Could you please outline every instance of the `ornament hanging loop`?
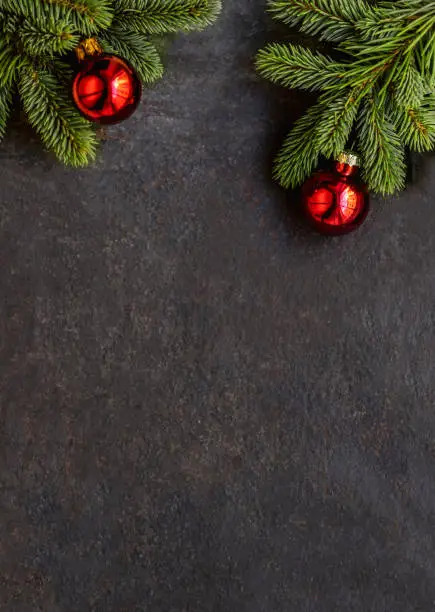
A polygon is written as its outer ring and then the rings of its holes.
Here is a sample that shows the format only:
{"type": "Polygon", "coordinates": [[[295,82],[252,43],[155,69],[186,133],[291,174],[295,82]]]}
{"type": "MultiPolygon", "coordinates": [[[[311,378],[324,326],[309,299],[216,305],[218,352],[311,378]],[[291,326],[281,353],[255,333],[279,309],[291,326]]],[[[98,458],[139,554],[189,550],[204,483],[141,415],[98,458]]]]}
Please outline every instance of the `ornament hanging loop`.
{"type": "Polygon", "coordinates": [[[99,43],[95,38],[89,38],[82,41],[81,42],[76,49],[76,54],[79,61],[84,61],[86,57],[98,55],[103,53],[103,49],[99,43]]]}

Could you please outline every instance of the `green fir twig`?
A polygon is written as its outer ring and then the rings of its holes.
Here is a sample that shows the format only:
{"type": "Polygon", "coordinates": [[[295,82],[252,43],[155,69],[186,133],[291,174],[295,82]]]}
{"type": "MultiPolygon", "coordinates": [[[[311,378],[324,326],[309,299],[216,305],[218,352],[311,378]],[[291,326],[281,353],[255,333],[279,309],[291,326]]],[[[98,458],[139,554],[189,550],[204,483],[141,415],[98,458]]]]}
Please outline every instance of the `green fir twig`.
{"type": "Polygon", "coordinates": [[[310,175],[320,154],[332,158],[341,152],[355,135],[363,162],[363,175],[372,192],[384,195],[396,193],[404,188],[406,175],[405,150],[424,152],[435,150],[435,0],[385,0],[380,2],[363,0],[270,0],[270,11],[274,17],[322,41],[328,41],[334,45],[331,57],[294,44],[271,44],[259,51],[256,60],[257,69],[262,76],[286,87],[320,92],[318,104],[296,123],[277,158],[274,173],[278,181],[286,188],[296,188],[310,175]]]}

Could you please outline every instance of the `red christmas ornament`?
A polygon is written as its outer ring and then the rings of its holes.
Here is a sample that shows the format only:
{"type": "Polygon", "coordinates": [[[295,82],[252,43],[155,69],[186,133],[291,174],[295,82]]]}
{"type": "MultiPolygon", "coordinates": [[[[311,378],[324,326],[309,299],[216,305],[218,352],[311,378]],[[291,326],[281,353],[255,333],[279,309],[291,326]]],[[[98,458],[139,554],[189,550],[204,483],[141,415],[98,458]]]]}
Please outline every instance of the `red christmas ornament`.
{"type": "Polygon", "coordinates": [[[318,171],[305,183],[302,189],[302,194],[304,211],[311,223],[318,232],[328,235],[340,235],[350,233],[359,227],[366,219],[369,209],[369,196],[366,188],[359,178],[359,170],[360,160],[355,154],[346,152],[337,157],[333,172],[318,171]]]}
{"type": "Polygon", "coordinates": [[[102,124],[114,124],[129,118],[137,108],[141,97],[142,89],[140,81],[136,73],[128,63],[117,56],[100,54],[85,58],[81,67],[74,80],[72,90],[74,100],[78,109],[88,120],[102,124]]]}

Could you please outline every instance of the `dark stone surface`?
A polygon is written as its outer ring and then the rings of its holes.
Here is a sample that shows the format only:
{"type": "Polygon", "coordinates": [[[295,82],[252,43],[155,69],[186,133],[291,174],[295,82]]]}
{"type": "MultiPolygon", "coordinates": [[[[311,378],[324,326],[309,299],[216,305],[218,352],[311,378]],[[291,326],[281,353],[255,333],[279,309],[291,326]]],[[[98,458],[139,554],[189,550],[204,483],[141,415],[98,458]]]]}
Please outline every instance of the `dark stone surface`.
{"type": "Polygon", "coordinates": [[[255,50],[276,35],[260,1],[228,2],[219,25],[206,33],[179,39],[170,52],[167,79],[147,94],[144,106],[131,122],[111,130],[96,168],[77,172],[57,166],[22,130],[15,130],[1,149],[0,213],[1,435],[0,608],[4,612],[136,611],[159,612],[403,612],[435,609],[435,553],[434,332],[435,262],[434,158],[424,159],[418,182],[398,199],[374,203],[371,219],[361,231],[345,239],[324,240],[309,233],[291,212],[291,199],[270,180],[270,158],[302,102],[298,96],[260,82],[251,69],[255,50]]]}

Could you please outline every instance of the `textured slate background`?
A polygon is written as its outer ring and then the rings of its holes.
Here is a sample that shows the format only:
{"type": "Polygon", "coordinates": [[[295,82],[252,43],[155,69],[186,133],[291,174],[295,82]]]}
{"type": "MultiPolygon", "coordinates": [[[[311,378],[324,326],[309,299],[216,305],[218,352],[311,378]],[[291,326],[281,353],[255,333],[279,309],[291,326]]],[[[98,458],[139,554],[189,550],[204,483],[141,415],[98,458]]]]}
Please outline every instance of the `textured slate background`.
{"type": "Polygon", "coordinates": [[[144,106],[130,122],[111,130],[97,167],[77,172],[57,166],[22,129],[14,129],[1,149],[0,212],[1,438],[0,603],[4,612],[135,611],[160,612],[339,612],[431,611],[435,604],[434,502],[434,334],[435,258],[434,159],[426,158],[419,171],[419,181],[395,201],[375,202],[371,219],[359,233],[344,239],[325,240],[309,233],[292,212],[292,199],[270,180],[270,160],[293,116],[304,108],[300,97],[260,82],[252,71],[252,57],[259,46],[277,35],[258,0],[228,1],[220,24],[206,33],[179,39],[169,53],[167,79],[147,94],[144,106]]]}

